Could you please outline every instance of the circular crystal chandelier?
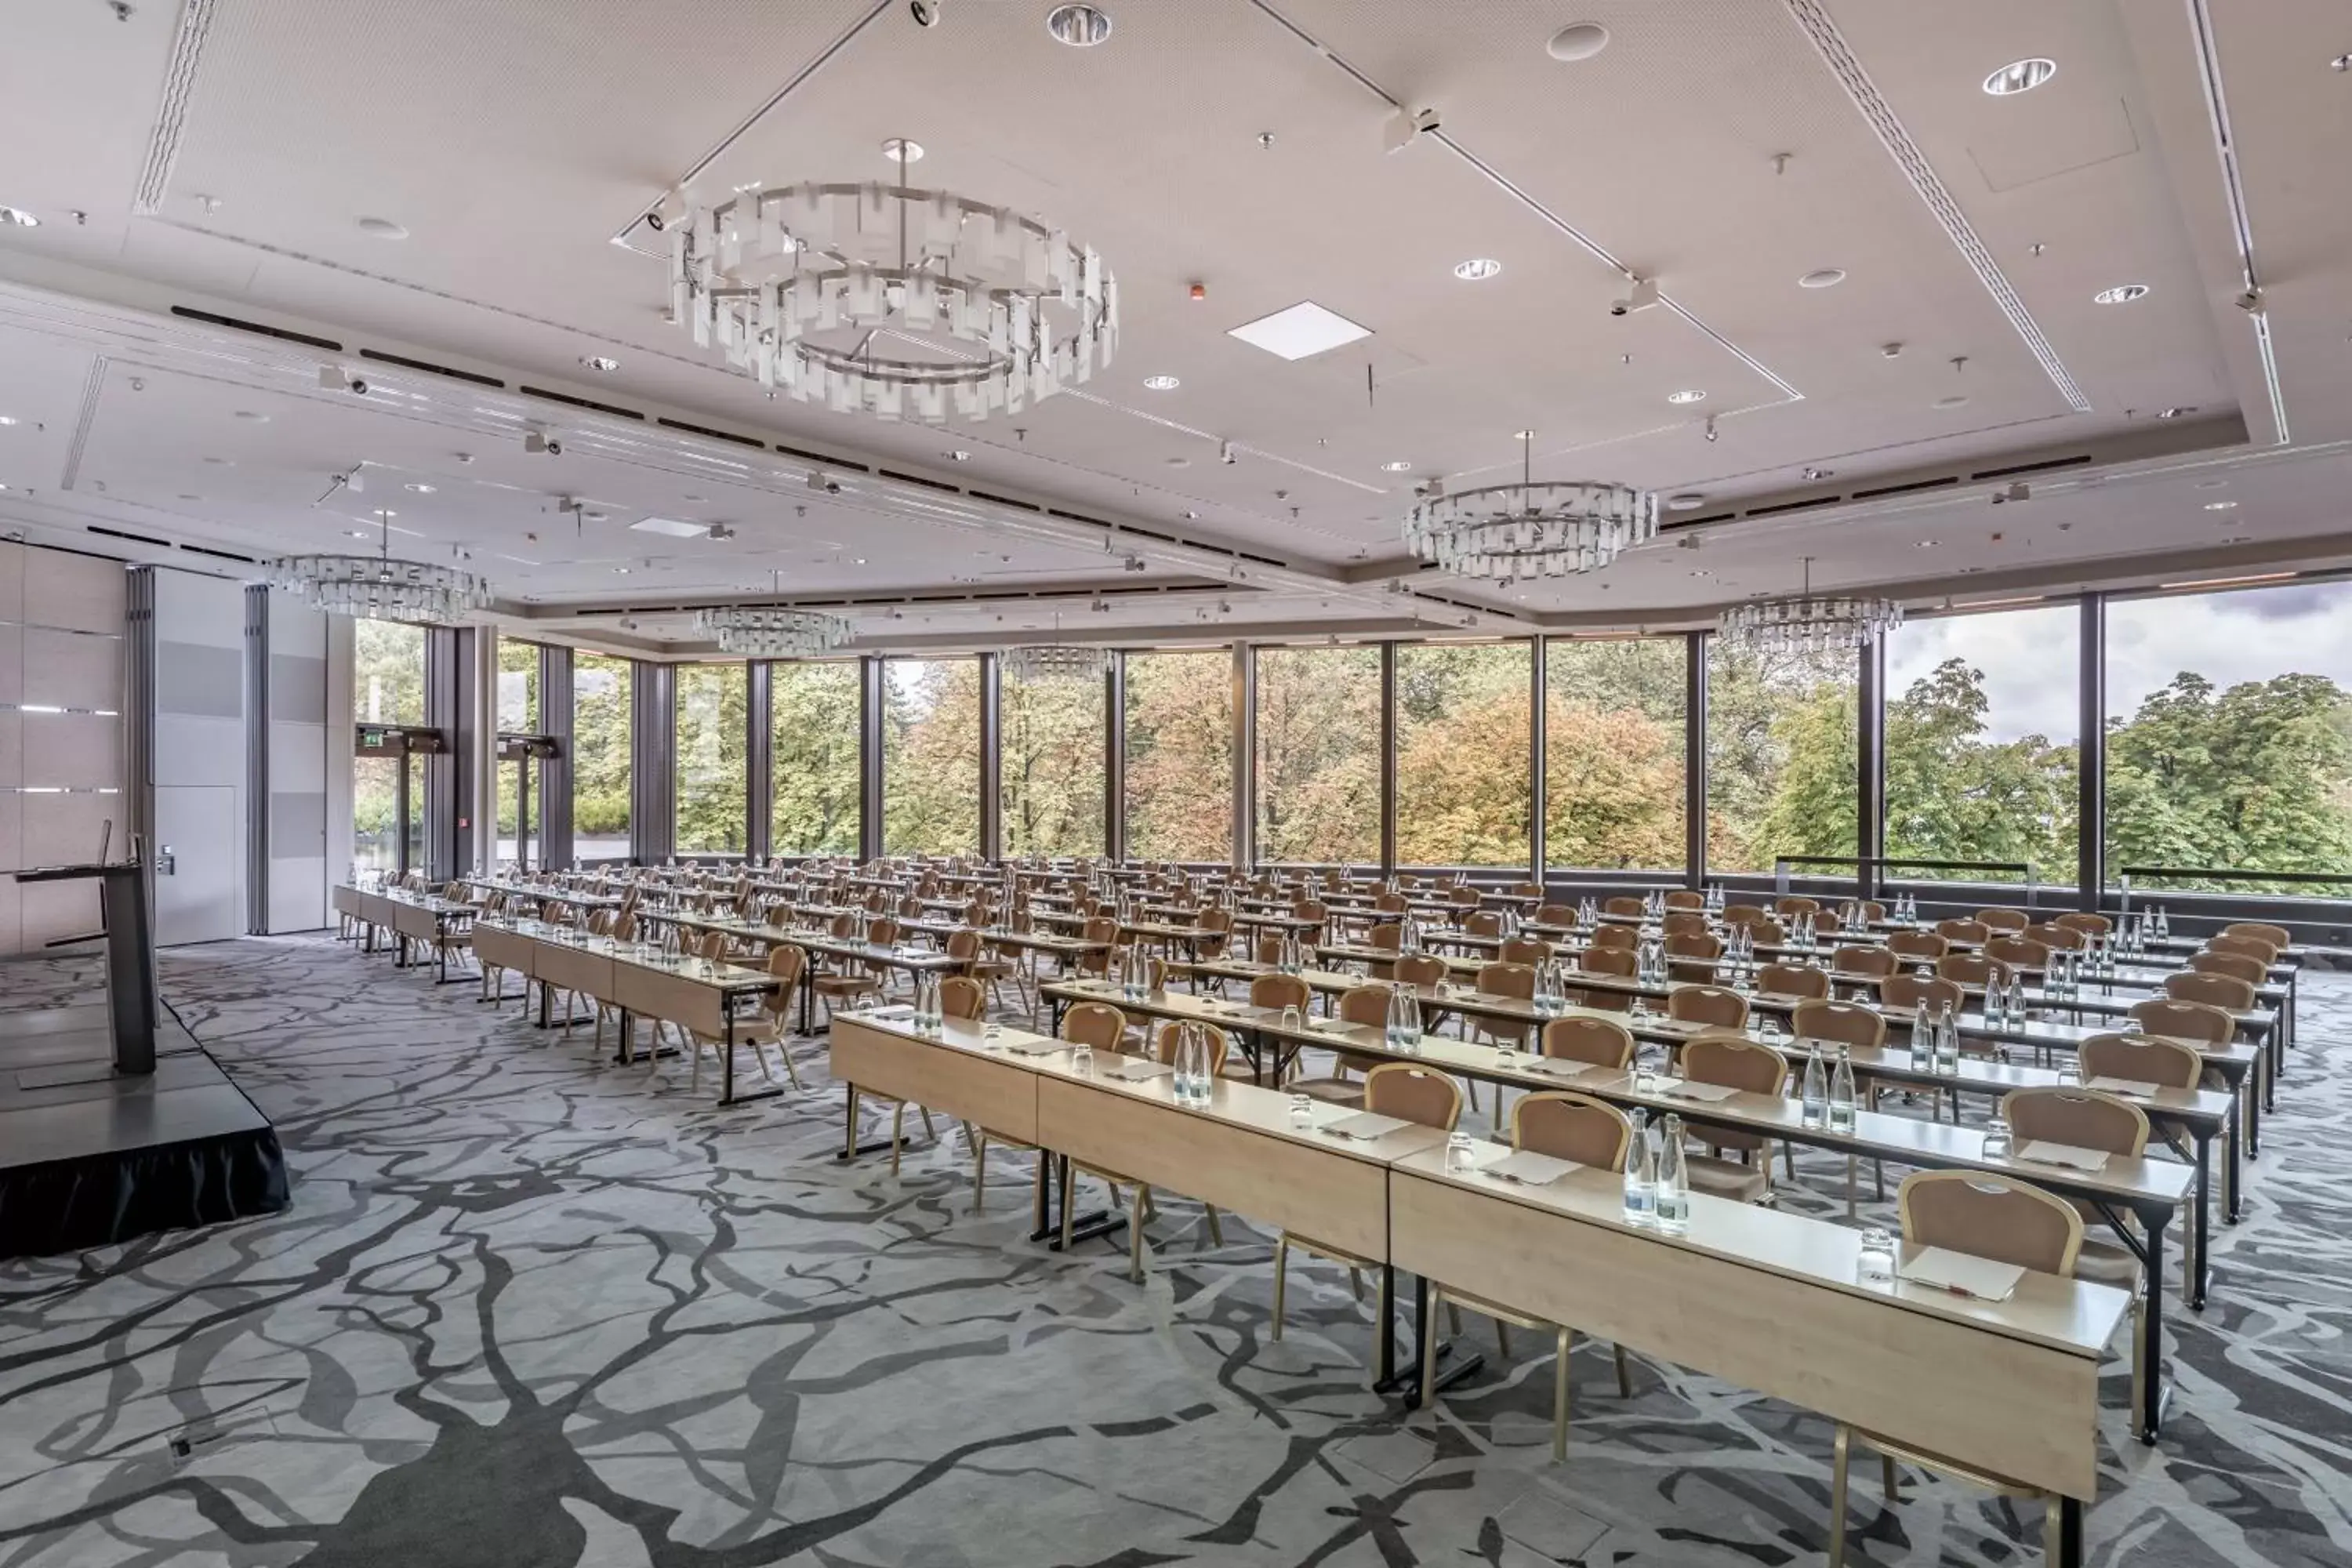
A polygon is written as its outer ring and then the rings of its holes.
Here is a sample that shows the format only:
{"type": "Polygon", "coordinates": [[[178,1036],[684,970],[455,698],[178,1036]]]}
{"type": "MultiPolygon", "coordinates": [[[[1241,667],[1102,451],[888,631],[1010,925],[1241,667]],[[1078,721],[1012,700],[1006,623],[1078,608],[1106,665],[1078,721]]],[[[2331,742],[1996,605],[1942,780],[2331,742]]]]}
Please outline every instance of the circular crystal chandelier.
{"type": "Polygon", "coordinates": [[[379,555],[320,554],[275,558],[263,563],[268,586],[284,592],[325,613],[367,619],[454,626],[491,605],[488,584],[472,573],[437,564],[393,560],[389,555],[388,517],[379,516],[383,531],[379,555]]]}
{"type": "Polygon", "coordinates": [[[706,607],[697,613],[696,623],[698,632],[712,638],[722,652],[755,658],[809,658],[833,653],[850,638],[851,627],[846,619],[819,613],[772,607],[740,605],[706,607]]]}
{"type": "Polygon", "coordinates": [[[701,347],[715,344],[765,387],[841,411],[932,423],[1014,413],[1109,365],[1118,340],[1117,284],[1100,255],[1039,220],[945,192],[854,182],[747,189],[714,207],[694,207],[670,225],[672,313],[701,347]]]}
{"type": "Polygon", "coordinates": [[[1726,608],[1719,618],[1718,634],[1727,644],[1759,653],[1814,653],[1853,648],[1876,641],[1903,623],[1901,605],[1884,598],[1836,595],[1812,595],[1810,587],[1811,557],[1806,558],[1802,593],[1794,598],[1750,601],[1726,608]]]}
{"type": "MultiPolygon", "coordinates": [[[[1457,575],[1504,582],[1561,576],[1600,569],[1624,552],[1656,537],[1658,510],[1656,495],[1613,483],[1533,481],[1528,468],[1531,458],[1523,451],[1523,479],[1519,484],[1493,486],[1424,500],[1409,513],[1404,529],[1404,542],[1415,555],[1457,575]]],[[[1533,434],[1520,437],[1527,449],[1532,450],[1533,434]]]]}

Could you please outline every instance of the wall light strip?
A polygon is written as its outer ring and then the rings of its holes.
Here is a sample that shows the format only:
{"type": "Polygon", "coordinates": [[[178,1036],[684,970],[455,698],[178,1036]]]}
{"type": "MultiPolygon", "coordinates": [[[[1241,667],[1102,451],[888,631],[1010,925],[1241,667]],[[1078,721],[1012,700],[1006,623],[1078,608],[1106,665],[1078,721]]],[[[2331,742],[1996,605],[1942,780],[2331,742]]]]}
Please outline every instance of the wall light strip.
{"type": "Polygon", "coordinates": [[[2237,586],[2290,580],[2301,575],[2296,571],[2281,572],[2208,579],[2161,583],[2159,588],[2166,591],[2237,586]]]}

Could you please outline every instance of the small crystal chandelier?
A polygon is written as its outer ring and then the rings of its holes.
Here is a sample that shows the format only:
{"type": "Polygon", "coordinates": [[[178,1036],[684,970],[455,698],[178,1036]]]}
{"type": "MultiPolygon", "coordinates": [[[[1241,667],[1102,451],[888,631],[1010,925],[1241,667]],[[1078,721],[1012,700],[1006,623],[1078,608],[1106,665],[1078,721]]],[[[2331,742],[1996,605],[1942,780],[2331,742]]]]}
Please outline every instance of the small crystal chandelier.
{"type": "Polygon", "coordinates": [[[1902,624],[1904,611],[1898,603],[1882,598],[1812,595],[1810,588],[1811,557],[1804,557],[1802,592],[1794,598],[1750,601],[1728,607],[1720,616],[1717,634],[1727,644],[1758,653],[1816,653],[1853,648],[1874,642],[1902,624]]]}
{"type": "Polygon", "coordinates": [[[716,207],[695,207],[670,223],[672,314],[703,348],[717,343],[731,365],[752,374],[763,387],[841,411],[932,423],[1016,413],[1108,365],[1117,346],[1118,314],[1116,281],[1099,254],[1037,219],[943,192],[868,184],[812,184],[740,191],[716,207]]]}
{"type": "Polygon", "coordinates": [[[721,652],[754,658],[801,658],[824,656],[837,650],[851,637],[852,627],[845,618],[819,613],[766,606],[737,605],[706,607],[696,614],[697,631],[713,639],[721,652]]]}
{"type": "Polygon", "coordinates": [[[1100,680],[1110,665],[1109,650],[1097,647],[1066,644],[1060,641],[1060,616],[1055,615],[1055,641],[1046,644],[1014,647],[1001,654],[1001,674],[1024,684],[1056,681],[1100,680]]]}
{"type": "Polygon", "coordinates": [[[1613,483],[1533,481],[1530,474],[1533,432],[1523,432],[1523,477],[1520,484],[1494,486],[1426,499],[1410,512],[1403,530],[1406,546],[1417,556],[1455,574],[1507,583],[1594,571],[1656,536],[1658,510],[1656,495],[1613,483]]]}
{"type": "Polygon", "coordinates": [[[492,603],[487,583],[472,573],[437,564],[393,560],[389,554],[389,514],[379,509],[380,548],[378,556],[324,554],[275,558],[263,563],[268,586],[289,594],[323,612],[359,618],[447,626],[457,624],[492,603]]]}

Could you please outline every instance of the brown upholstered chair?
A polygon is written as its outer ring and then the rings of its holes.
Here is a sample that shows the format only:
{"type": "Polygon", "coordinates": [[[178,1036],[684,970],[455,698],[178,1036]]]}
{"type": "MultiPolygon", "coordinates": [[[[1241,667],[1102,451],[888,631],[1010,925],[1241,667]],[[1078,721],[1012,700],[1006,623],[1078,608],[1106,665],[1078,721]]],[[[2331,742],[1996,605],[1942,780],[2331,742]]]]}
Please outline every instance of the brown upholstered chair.
{"type": "Polygon", "coordinates": [[[1745,1029],[1749,1009],[1747,999],[1736,992],[1708,984],[1676,984],[1667,994],[1667,1013],[1674,1020],[1738,1031],[1745,1029]]]}
{"type": "Polygon", "coordinates": [[[2260,959],[2244,953],[2210,951],[2194,953],[2186,961],[2190,970],[2200,973],[2226,975],[2244,982],[2250,986],[2258,986],[2267,981],[2267,968],[2260,959]]]}
{"type": "MultiPolygon", "coordinates": [[[[1578,961],[1578,967],[1588,973],[1607,975],[1631,980],[1636,976],[1639,966],[1637,953],[1629,948],[1608,946],[1594,946],[1587,949],[1578,961]]],[[[1612,1011],[1630,1011],[1633,994],[1630,991],[1613,987],[1597,988],[1579,992],[1582,1005],[1612,1011]]]]}
{"type": "Polygon", "coordinates": [[[1668,936],[1689,933],[1706,934],[1709,930],[1707,919],[1703,911],[1679,908],[1667,910],[1660,922],[1662,931],[1668,936]]]}
{"type": "Polygon", "coordinates": [[[1938,1010],[1948,1005],[1957,1012],[1964,1006],[1965,994],[1959,984],[1948,979],[1934,977],[1923,979],[1908,973],[1898,973],[1881,983],[1880,1001],[1883,1007],[1891,1011],[1906,1010],[1915,1012],[1924,1005],[1938,1010]]]}
{"type": "Polygon", "coordinates": [[[2015,933],[2024,931],[2032,922],[2031,915],[2023,910],[2008,908],[1988,908],[1974,911],[1973,919],[1991,931],[2015,933]]]}
{"type": "Polygon", "coordinates": [[[1667,956],[1669,975],[1675,980],[1706,984],[1712,984],[1717,977],[1717,963],[1724,950],[1724,942],[1713,934],[1703,932],[1666,934],[1662,944],[1667,956]]]}
{"type": "Polygon", "coordinates": [[[1537,965],[1548,961],[1555,951],[1550,943],[1533,938],[1516,938],[1503,943],[1497,953],[1499,962],[1530,965],[1537,965]]]}
{"type": "Polygon", "coordinates": [[[1638,897],[1623,896],[1616,896],[1606,899],[1602,905],[1602,912],[1609,915],[1625,917],[1639,917],[1644,913],[1643,900],[1638,897]]]}
{"type": "Polygon", "coordinates": [[[1706,895],[1698,890],[1685,889],[1667,891],[1664,895],[1663,901],[1665,908],[1671,910],[1703,910],[1706,906],[1706,895]]]}
{"type": "Polygon", "coordinates": [[[1624,1070],[1633,1065],[1638,1045],[1627,1027],[1612,1020],[1584,1016],[1573,1016],[1549,1020],[1539,1036],[1539,1052],[1547,1058],[1587,1062],[1604,1068],[1624,1070]]]}
{"type": "Polygon", "coordinates": [[[1640,937],[1637,928],[1624,924],[1604,922],[1596,927],[1589,936],[1588,948],[1621,948],[1631,952],[1638,947],[1640,937]]]}
{"type": "Polygon", "coordinates": [[[1930,931],[1901,931],[1889,934],[1885,949],[1906,964],[1920,962],[1931,964],[1950,950],[1950,942],[1930,931]]]}
{"type": "Polygon", "coordinates": [[[2006,964],[2012,968],[2038,972],[2048,968],[2051,950],[2044,944],[2024,935],[1994,935],[1984,943],[1981,952],[1986,958],[2006,964]]]}
{"type": "Polygon", "coordinates": [[[2238,953],[2256,958],[2265,965],[2265,972],[2277,963],[2282,949],[2263,937],[2226,932],[2207,939],[2206,951],[2238,953]]]}
{"type": "Polygon", "coordinates": [[[1879,980],[1895,972],[1898,964],[1897,955],[1884,948],[1860,945],[1838,947],[1832,954],[1831,972],[1835,978],[1879,980]]]}
{"type": "Polygon", "coordinates": [[[1933,931],[1952,944],[1979,945],[1990,937],[1990,927],[1977,920],[1954,918],[1937,921],[1933,931]]]}
{"type": "Polygon", "coordinates": [[[2292,934],[2286,927],[2266,922],[2233,922],[2224,927],[2221,934],[2235,938],[2250,938],[2268,942],[2275,951],[2282,952],[2293,943],[2292,934]]]}
{"type": "Polygon", "coordinates": [[[1818,999],[1827,998],[1831,990],[1831,977],[1827,972],[1811,964],[1775,963],[1760,966],[1756,977],[1756,990],[1766,994],[1818,999]]]}
{"type": "MultiPolygon", "coordinates": [[[[1361,1079],[1349,1075],[1367,1073],[1384,1059],[1335,1048],[1334,1068],[1330,1076],[1293,1078],[1285,1087],[1292,1091],[1305,1093],[1326,1102],[1360,1109],[1364,1092],[1361,1079]]],[[[1336,1015],[1345,1022],[1384,1029],[1393,989],[1388,984],[1366,984],[1351,988],[1339,996],[1336,1015]]]]}
{"type": "Polygon", "coordinates": [[[1805,896],[1790,895],[1776,899],[1773,907],[1774,911],[1784,920],[1809,913],[1818,915],[1822,907],[1820,900],[1805,896]]]}
{"type": "Polygon", "coordinates": [[[2204,1003],[2231,1013],[2241,1013],[2253,1008],[2256,1000],[2255,986],[2252,983],[2225,974],[2193,970],[2168,975],[2164,982],[2165,994],[2172,999],[2204,1003]]]}
{"type": "MultiPolygon", "coordinates": [[[[1686,1168],[1692,1190],[1746,1203],[1768,1202],[1771,1192],[1770,1152],[1777,1141],[1758,1133],[1711,1127],[1694,1130],[1710,1152],[1686,1157],[1686,1168]],[[1738,1163],[1727,1156],[1734,1154],[1743,1157],[1738,1163]]],[[[1787,1058],[1776,1049],[1734,1035],[1703,1034],[1683,1044],[1678,1058],[1680,1072],[1686,1079],[1776,1097],[1784,1094],[1790,1069],[1787,1058]]]]}

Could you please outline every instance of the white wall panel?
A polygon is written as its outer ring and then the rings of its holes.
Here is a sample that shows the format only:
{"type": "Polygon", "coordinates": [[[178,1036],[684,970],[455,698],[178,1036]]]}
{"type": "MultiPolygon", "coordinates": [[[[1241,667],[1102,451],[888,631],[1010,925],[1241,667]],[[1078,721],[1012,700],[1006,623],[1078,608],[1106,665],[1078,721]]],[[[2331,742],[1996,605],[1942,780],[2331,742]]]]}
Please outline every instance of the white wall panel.
{"type": "Polygon", "coordinates": [[[173,869],[166,875],[160,860],[155,883],[155,915],[159,943],[218,940],[245,932],[247,742],[245,706],[245,589],[241,584],[164,569],[155,573],[155,697],[153,773],[157,851],[171,851],[173,869]]]}

